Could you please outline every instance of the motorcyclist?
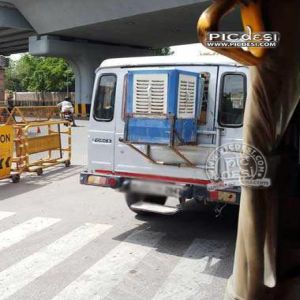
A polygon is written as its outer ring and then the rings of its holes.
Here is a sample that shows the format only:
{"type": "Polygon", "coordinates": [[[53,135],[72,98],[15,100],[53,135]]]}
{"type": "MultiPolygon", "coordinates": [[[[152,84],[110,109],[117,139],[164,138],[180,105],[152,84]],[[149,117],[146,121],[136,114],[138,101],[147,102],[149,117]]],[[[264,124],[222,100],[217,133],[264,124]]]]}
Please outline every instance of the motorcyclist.
{"type": "Polygon", "coordinates": [[[60,108],[62,118],[65,113],[69,113],[71,117],[72,125],[72,127],[76,127],[74,116],[74,109],[70,96],[69,98],[68,96],[63,99],[65,100],[61,102],[56,105],[60,108]]]}

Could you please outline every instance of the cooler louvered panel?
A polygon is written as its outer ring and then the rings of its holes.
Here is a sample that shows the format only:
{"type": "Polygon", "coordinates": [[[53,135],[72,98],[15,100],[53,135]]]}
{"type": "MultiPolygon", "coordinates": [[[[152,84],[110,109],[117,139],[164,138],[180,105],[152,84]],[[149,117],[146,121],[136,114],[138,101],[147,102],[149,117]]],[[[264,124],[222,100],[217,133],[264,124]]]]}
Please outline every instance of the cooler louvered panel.
{"type": "Polygon", "coordinates": [[[196,77],[187,75],[180,74],[179,76],[178,97],[178,118],[193,118],[195,115],[196,93],[197,87],[196,77]]]}
{"type": "Polygon", "coordinates": [[[157,115],[166,114],[167,110],[167,101],[168,79],[168,74],[135,74],[134,78],[133,109],[134,113],[143,115],[148,114],[157,115]]]}
{"type": "Polygon", "coordinates": [[[126,108],[126,124],[124,132],[125,140],[132,143],[163,145],[189,145],[197,143],[197,118],[196,114],[198,106],[199,95],[198,94],[200,81],[198,73],[190,72],[182,70],[158,68],[160,69],[134,70],[128,71],[128,88],[126,108]]]}

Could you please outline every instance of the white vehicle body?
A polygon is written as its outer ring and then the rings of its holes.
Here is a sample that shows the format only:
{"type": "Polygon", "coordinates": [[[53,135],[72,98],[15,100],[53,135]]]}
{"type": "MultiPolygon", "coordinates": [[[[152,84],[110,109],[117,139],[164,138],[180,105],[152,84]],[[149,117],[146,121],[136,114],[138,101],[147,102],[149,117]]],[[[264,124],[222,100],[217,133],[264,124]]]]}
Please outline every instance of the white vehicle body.
{"type": "MultiPolygon", "coordinates": [[[[248,68],[224,57],[211,55],[185,58],[175,56],[155,57],[147,57],[112,59],[104,61],[96,71],[88,134],[88,162],[87,171],[82,174],[82,183],[106,186],[121,186],[112,179],[120,179],[121,184],[132,180],[147,183],[141,187],[146,191],[146,185],[151,182],[154,194],[162,193],[158,186],[177,187],[191,186],[206,187],[210,181],[207,175],[206,162],[209,154],[222,144],[235,143],[242,143],[242,122],[247,90],[248,68]],[[179,145],[176,149],[181,154],[179,155],[167,146],[158,145],[132,144],[124,142],[124,137],[126,118],[124,111],[126,106],[128,83],[127,76],[129,71],[143,71],[160,72],[166,70],[176,70],[197,73],[202,79],[204,90],[201,96],[201,111],[197,117],[197,140],[196,145],[179,145]],[[220,113],[225,121],[233,118],[227,113],[221,113],[222,99],[230,93],[234,124],[222,124],[220,113]],[[102,108],[106,105],[103,120],[95,115],[99,112],[99,101],[108,101],[105,99],[99,100],[100,94],[106,93],[104,87],[99,93],[99,87],[102,83],[107,89],[111,85],[109,97],[112,103],[102,104],[102,108]],[[232,95],[236,92],[237,104],[234,104],[235,99],[232,95]],[[234,114],[241,114],[237,118],[234,114]]],[[[222,197],[216,201],[228,201],[222,197]]],[[[179,198],[185,198],[182,194],[179,198]]],[[[177,193],[176,188],[173,193],[177,193]]]]}

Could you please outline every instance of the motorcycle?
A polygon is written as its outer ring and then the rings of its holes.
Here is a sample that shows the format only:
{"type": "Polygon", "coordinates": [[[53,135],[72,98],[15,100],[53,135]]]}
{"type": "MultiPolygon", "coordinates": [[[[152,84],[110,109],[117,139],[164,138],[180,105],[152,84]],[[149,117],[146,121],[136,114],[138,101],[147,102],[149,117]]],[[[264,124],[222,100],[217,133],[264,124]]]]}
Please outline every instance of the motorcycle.
{"type": "MultiPolygon", "coordinates": [[[[74,117],[72,112],[68,111],[64,111],[66,112],[61,112],[61,118],[66,121],[67,121],[73,125],[71,126],[76,126],[74,121],[74,117]]],[[[65,126],[68,126],[68,123],[65,123],[65,126]]]]}

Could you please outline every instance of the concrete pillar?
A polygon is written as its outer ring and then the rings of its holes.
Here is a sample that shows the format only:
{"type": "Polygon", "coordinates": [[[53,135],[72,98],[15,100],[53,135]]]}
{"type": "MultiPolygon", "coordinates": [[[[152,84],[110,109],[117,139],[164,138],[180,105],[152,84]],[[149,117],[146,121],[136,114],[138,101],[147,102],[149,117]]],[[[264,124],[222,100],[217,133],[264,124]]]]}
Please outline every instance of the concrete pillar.
{"type": "Polygon", "coordinates": [[[141,48],[101,44],[84,41],[66,41],[59,37],[47,36],[35,36],[29,38],[29,52],[33,55],[43,56],[62,57],[66,59],[70,64],[75,74],[75,95],[76,103],[83,104],[90,104],[92,95],[93,84],[95,71],[102,61],[107,58],[117,57],[136,56],[149,55],[153,54],[152,50],[141,48]]]}

